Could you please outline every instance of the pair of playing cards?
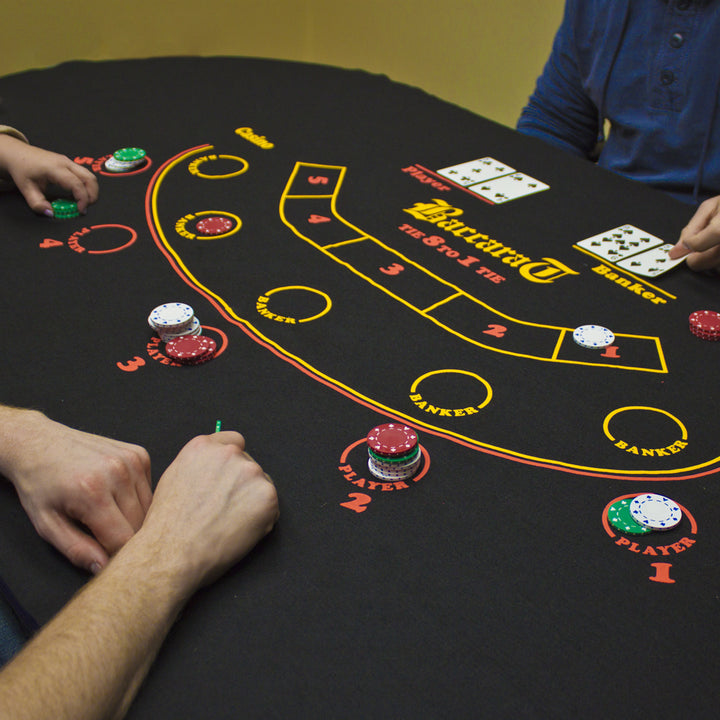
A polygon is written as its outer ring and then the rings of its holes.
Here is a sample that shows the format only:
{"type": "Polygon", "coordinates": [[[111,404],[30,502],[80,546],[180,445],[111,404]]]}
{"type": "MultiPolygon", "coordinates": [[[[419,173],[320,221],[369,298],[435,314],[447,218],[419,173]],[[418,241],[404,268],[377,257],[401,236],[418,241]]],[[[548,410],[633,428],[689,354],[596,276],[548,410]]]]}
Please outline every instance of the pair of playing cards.
{"type": "Polygon", "coordinates": [[[435,171],[440,175],[491,203],[496,204],[504,203],[549,189],[549,185],[518,171],[491,157],[486,157],[445,168],[435,171]]]}
{"type": "Polygon", "coordinates": [[[659,238],[632,225],[624,225],[580,241],[577,246],[625,270],[644,277],[655,277],[666,272],[682,262],[684,258],[673,260],[668,257],[667,253],[673,246],[659,238]]]}

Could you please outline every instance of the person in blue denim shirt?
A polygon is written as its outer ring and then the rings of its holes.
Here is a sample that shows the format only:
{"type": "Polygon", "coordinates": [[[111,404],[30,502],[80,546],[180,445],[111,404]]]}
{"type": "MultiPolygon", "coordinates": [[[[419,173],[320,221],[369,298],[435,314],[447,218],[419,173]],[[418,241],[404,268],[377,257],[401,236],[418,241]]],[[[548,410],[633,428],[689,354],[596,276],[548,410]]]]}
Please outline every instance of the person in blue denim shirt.
{"type": "Polygon", "coordinates": [[[701,204],[671,253],[672,258],[687,255],[689,267],[699,270],[720,266],[720,116],[718,112],[720,68],[717,40],[720,35],[720,2],[716,0],[567,0],[563,20],[554,40],[551,55],[516,126],[519,131],[551,143],[571,153],[595,161],[599,166],[652,186],[694,205],[701,204]]]}

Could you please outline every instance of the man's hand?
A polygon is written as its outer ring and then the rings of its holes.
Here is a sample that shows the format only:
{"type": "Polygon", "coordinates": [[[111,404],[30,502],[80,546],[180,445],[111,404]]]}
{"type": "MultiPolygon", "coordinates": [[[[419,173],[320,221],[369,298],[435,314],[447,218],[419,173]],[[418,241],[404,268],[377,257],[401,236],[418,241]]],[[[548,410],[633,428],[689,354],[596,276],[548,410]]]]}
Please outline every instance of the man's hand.
{"type": "Polygon", "coordinates": [[[692,269],[698,271],[706,270],[720,267],[720,195],[707,200],[702,203],[681,233],[680,240],[669,252],[669,258],[675,259],[687,256],[687,265],[692,269]]]}
{"type": "Polygon", "coordinates": [[[98,183],[94,174],[63,155],[32,146],[14,137],[0,134],[0,168],[12,180],[24,197],[31,209],[38,213],[52,215],[51,205],[44,193],[48,184],[53,183],[72,193],[77,202],[80,213],[85,213],[89,205],[98,199],[98,183]]]}
{"type": "Polygon", "coordinates": [[[0,408],[0,471],[14,484],[22,504],[38,533],[76,565],[96,574],[142,525],[152,498],[149,454],[141,447],[75,430],[55,422],[38,412],[0,408]]]}
{"type": "Polygon", "coordinates": [[[85,720],[124,717],[160,646],[185,602],[200,585],[210,581],[248,552],[272,528],[278,516],[278,497],[270,480],[244,450],[244,438],[235,432],[223,432],[191,439],[163,475],[142,528],[121,549],[102,573],[89,584],[0,672],[0,717],[46,719],[50,703],[53,717],[62,720],[85,720]]]}
{"type": "Polygon", "coordinates": [[[272,529],[279,516],[277,492],[270,479],[256,462],[244,451],[245,443],[243,436],[235,432],[221,432],[194,438],[182,450],[160,479],[144,525],[132,543],[143,546],[155,558],[161,558],[180,575],[179,580],[188,593],[213,580],[241,558],[272,529]]]}

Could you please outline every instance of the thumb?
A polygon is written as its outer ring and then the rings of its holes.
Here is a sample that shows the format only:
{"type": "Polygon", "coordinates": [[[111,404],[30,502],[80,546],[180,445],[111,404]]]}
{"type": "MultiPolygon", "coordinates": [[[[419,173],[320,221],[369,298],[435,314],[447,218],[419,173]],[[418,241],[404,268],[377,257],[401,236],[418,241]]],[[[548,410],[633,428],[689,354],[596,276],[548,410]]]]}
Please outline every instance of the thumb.
{"type": "Polygon", "coordinates": [[[38,520],[33,519],[36,528],[41,537],[51,544],[73,564],[94,574],[98,574],[107,564],[109,560],[109,556],[100,544],[91,536],[81,530],[67,518],[55,512],[51,513],[38,520]]]}
{"type": "Polygon", "coordinates": [[[52,207],[39,186],[33,180],[18,184],[18,188],[25,199],[29,207],[35,212],[39,214],[44,214],[52,217],[52,207]]]}

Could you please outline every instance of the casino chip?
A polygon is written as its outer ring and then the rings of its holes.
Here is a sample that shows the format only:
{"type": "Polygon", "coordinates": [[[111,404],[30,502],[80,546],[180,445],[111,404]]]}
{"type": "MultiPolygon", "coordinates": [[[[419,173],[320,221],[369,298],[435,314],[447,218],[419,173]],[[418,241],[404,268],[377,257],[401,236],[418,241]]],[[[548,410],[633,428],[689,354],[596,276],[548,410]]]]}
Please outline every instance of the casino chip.
{"type": "Polygon", "coordinates": [[[187,335],[169,341],[166,345],[165,350],[168,356],[172,359],[182,364],[189,365],[195,365],[203,363],[213,358],[216,352],[216,344],[214,340],[208,337],[200,335],[187,335]]]}
{"type": "Polygon", "coordinates": [[[608,520],[612,526],[621,531],[630,534],[646,534],[652,532],[652,528],[637,523],[633,518],[630,510],[631,502],[631,498],[625,498],[614,503],[608,508],[608,520]]]}
{"type": "Polygon", "coordinates": [[[615,337],[613,333],[608,329],[600,326],[592,325],[583,325],[575,329],[573,333],[573,340],[579,345],[587,349],[605,348],[613,344],[615,337]]]}
{"type": "Polygon", "coordinates": [[[407,479],[413,476],[422,464],[422,455],[417,434],[413,429],[405,425],[394,423],[387,423],[374,428],[367,434],[368,460],[368,468],[373,475],[379,479],[386,481],[398,481],[407,479]]]}
{"type": "Polygon", "coordinates": [[[387,423],[374,428],[368,433],[367,442],[369,448],[382,457],[390,457],[399,456],[407,453],[414,449],[418,443],[418,437],[414,430],[407,426],[394,423],[387,423]]]}
{"type": "Polygon", "coordinates": [[[710,341],[716,341],[720,340],[720,313],[708,310],[704,310],[693,312],[689,317],[689,326],[690,332],[699,338],[710,341]]]}
{"type": "Polygon", "coordinates": [[[133,147],[131,148],[125,148],[117,150],[113,154],[114,159],[121,162],[136,162],[143,161],[147,155],[144,149],[133,147]]]}
{"type": "Polygon", "coordinates": [[[184,303],[174,302],[161,305],[153,309],[148,318],[148,323],[152,329],[158,332],[161,340],[166,343],[165,349],[167,356],[181,364],[194,365],[206,362],[214,357],[217,349],[216,342],[212,339],[202,335],[202,327],[199,320],[195,315],[192,307],[184,303]]]}
{"type": "Polygon", "coordinates": [[[682,512],[677,504],[665,496],[650,493],[636,496],[630,504],[630,510],[631,516],[635,522],[653,530],[669,530],[677,526],[682,518],[682,512]]]}
{"type": "Polygon", "coordinates": [[[176,302],[172,303],[166,303],[153,309],[148,319],[149,325],[154,329],[160,332],[178,334],[182,333],[191,328],[194,316],[194,311],[192,307],[183,303],[176,302]]]}
{"type": "Polygon", "coordinates": [[[180,328],[177,332],[157,331],[162,341],[167,343],[171,340],[187,335],[198,335],[202,333],[202,328],[199,319],[193,316],[191,325],[186,328],[180,328]]]}
{"type": "Polygon", "coordinates": [[[60,219],[67,219],[77,217],[79,216],[79,212],[77,202],[73,201],[60,199],[52,202],[51,205],[53,213],[53,217],[60,219]]]}
{"type": "Polygon", "coordinates": [[[146,151],[140,148],[124,148],[114,152],[112,156],[105,163],[105,169],[110,172],[120,173],[132,171],[146,163],[146,151]]]}
{"type": "Polygon", "coordinates": [[[212,216],[201,219],[195,225],[196,232],[201,235],[208,236],[221,235],[231,230],[234,224],[233,221],[226,217],[220,216],[212,216]]]}

